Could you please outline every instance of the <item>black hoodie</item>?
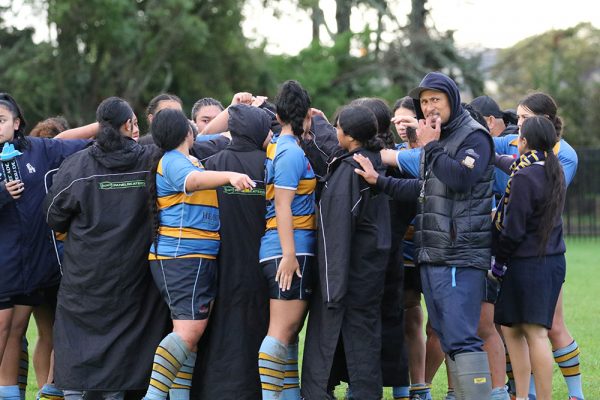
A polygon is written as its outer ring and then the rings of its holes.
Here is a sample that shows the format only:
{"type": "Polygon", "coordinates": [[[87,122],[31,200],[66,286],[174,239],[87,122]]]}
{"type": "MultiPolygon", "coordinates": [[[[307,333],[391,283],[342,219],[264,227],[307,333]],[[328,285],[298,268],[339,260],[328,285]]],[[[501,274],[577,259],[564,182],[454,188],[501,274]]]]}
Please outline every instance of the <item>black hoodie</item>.
{"type": "Polygon", "coordinates": [[[271,118],[261,109],[245,105],[237,105],[229,108],[229,127],[232,137],[232,143],[222,151],[207,160],[205,165],[208,170],[232,171],[246,174],[258,184],[253,190],[236,191],[230,184],[217,189],[219,206],[221,245],[218,258],[219,274],[217,298],[211,313],[211,320],[199,346],[202,350],[198,355],[191,393],[191,398],[198,400],[227,399],[252,400],[260,398],[261,388],[257,360],[257,354],[268,327],[269,299],[267,286],[259,262],[260,242],[265,230],[265,201],[264,168],[265,152],[261,149],[271,126],[271,118]]]}
{"type": "Polygon", "coordinates": [[[113,152],[105,152],[95,144],[71,156],[64,161],[53,180],[53,184],[44,202],[45,215],[48,223],[53,229],[68,233],[64,244],[63,275],[59,291],[54,329],[55,375],[57,386],[65,389],[114,391],[143,389],[147,387],[155,348],[164,335],[169,323],[168,311],[153,282],[147,260],[152,236],[152,220],[146,183],[157,148],[153,146],[141,146],[129,139],[124,148],[113,152]]]}

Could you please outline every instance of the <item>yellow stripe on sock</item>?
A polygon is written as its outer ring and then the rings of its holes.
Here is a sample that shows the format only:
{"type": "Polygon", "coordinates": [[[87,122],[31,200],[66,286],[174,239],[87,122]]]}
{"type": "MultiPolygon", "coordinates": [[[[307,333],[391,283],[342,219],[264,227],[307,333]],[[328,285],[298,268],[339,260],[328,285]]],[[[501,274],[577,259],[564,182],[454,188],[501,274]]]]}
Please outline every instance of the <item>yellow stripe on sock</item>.
{"type": "Polygon", "coordinates": [[[150,381],[150,386],[151,386],[155,388],[164,393],[168,393],[169,389],[169,387],[161,382],[153,378],[151,378],[150,381]]]}
{"type": "Polygon", "coordinates": [[[564,377],[575,376],[580,374],[580,368],[579,363],[578,365],[570,367],[560,367],[561,372],[564,377]]]}
{"type": "Polygon", "coordinates": [[[40,394],[39,400],[64,400],[64,398],[63,396],[44,394],[40,394]]]}
{"type": "Polygon", "coordinates": [[[268,383],[262,382],[261,385],[262,390],[266,390],[278,392],[281,392],[282,388],[283,387],[275,385],[268,383]]]}
{"type": "Polygon", "coordinates": [[[259,367],[259,374],[262,375],[280,379],[284,379],[284,372],[267,368],[263,367],[259,367]]]}
{"type": "Polygon", "coordinates": [[[160,346],[158,346],[156,352],[157,354],[161,356],[165,359],[178,370],[181,368],[181,364],[169,351],[164,348],[160,346]]]}
{"type": "Polygon", "coordinates": [[[576,349],[564,355],[557,357],[554,358],[555,362],[558,363],[564,362],[569,360],[579,355],[580,353],[580,351],[578,347],[576,349]]]}
{"type": "Polygon", "coordinates": [[[192,376],[194,376],[190,373],[189,373],[181,372],[181,371],[177,374],[177,378],[180,379],[192,380],[192,376]]]}
{"type": "Polygon", "coordinates": [[[284,384],[283,390],[284,388],[284,390],[289,389],[299,388],[299,384],[284,384]]]}
{"type": "Polygon", "coordinates": [[[299,376],[299,374],[297,370],[293,371],[285,371],[285,377],[288,378],[298,378],[299,376]]]}
{"type": "Polygon", "coordinates": [[[163,366],[155,362],[153,364],[152,370],[157,372],[164,376],[172,382],[175,378],[175,374],[171,371],[163,366]]]}
{"type": "Polygon", "coordinates": [[[286,363],[284,360],[274,357],[266,353],[259,352],[259,360],[264,360],[272,362],[283,365],[287,364],[286,363]]]}
{"type": "Polygon", "coordinates": [[[174,383],[171,388],[174,389],[189,389],[192,387],[189,385],[183,385],[175,383],[174,383]]]}

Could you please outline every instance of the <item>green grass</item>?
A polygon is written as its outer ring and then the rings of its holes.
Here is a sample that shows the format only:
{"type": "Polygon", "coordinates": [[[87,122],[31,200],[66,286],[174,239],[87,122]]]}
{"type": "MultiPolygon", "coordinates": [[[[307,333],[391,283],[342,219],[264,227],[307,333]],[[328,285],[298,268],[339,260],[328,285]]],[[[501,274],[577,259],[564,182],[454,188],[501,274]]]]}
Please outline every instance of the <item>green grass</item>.
{"type": "MultiPolygon", "coordinates": [[[[564,301],[565,317],[569,330],[580,346],[581,352],[581,364],[584,388],[584,393],[587,399],[600,399],[600,267],[599,252],[600,240],[572,239],[567,242],[567,276],[564,291],[564,301]]],[[[434,400],[442,399],[445,394],[446,382],[444,365],[434,379],[432,392],[434,400]]],[[[566,387],[559,369],[555,366],[553,385],[553,399],[567,399],[566,387]]],[[[33,367],[30,362],[29,383],[27,393],[27,399],[34,399],[37,391],[33,367]]],[[[33,321],[27,335],[32,347],[37,334],[33,321]]],[[[339,387],[336,393],[337,397],[342,399],[345,392],[345,387],[339,387]]],[[[386,387],[384,399],[392,399],[391,390],[386,387]]]]}

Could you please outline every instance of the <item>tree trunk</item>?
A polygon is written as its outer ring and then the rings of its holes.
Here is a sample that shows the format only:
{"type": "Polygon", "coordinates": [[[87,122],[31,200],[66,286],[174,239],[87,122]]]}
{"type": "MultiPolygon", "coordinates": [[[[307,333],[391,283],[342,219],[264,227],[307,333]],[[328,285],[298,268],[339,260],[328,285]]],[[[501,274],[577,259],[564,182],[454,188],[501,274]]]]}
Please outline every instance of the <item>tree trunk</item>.
{"type": "Polygon", "coordinates": [[[427,0],[412,0],[412,7],[409,15],[408,32],[410,43],[409,47],[412,55],[417,62],[417,64],[426,65],[428,47],[427,45],[430,40],[426,25],[425,25],[427,14],[426,6],[427,0]]]}
{"type": "Polygon", "coordinates": [[[336,0],[336,12],[337,34],[339,35],[350,31],[350,19],[352,4],[352,0],[336,0]]]}
{"type": "Polygon", "coordinates": [[[322,12],[317,1],[316,0],[312,7],[311,11],[312,11],[311,15],[312,25],[312,43],[316,44],[320,43],[320,27],[323,16],[322,17],[322,12]]]}

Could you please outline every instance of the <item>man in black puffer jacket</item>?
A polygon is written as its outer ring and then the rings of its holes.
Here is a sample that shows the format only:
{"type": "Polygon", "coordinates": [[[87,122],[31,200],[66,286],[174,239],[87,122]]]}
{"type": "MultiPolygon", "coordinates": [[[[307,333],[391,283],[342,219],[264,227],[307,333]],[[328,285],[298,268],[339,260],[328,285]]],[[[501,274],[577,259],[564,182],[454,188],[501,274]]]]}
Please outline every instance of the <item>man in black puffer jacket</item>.
{"type": "MultiPolygon", "coordinates": [[[[408,93],[414,100],[419,123],[418,138],[423,148],[419,180],[406,180],[380,176],[376,178],[376,187],[392,196],[402,200],[418,197],[420,203],[415,222],[416,257],[421,268],[421,277],[429,318],[446,354],[458,399],[476,400],[490,398],[491,384],[487,355],[483,350],[483,343],[477,332],[486,272],[490,265],[491,249],[491,218],[494,145],[486,129],[471,118],[468,112],[462,108],[459,91],[454,81],[443,73],[433,72],[426,75],[419,87],[408,93]]],[[[367,181],[374,182],[375,172],[363,164],[367,181]]]]}

